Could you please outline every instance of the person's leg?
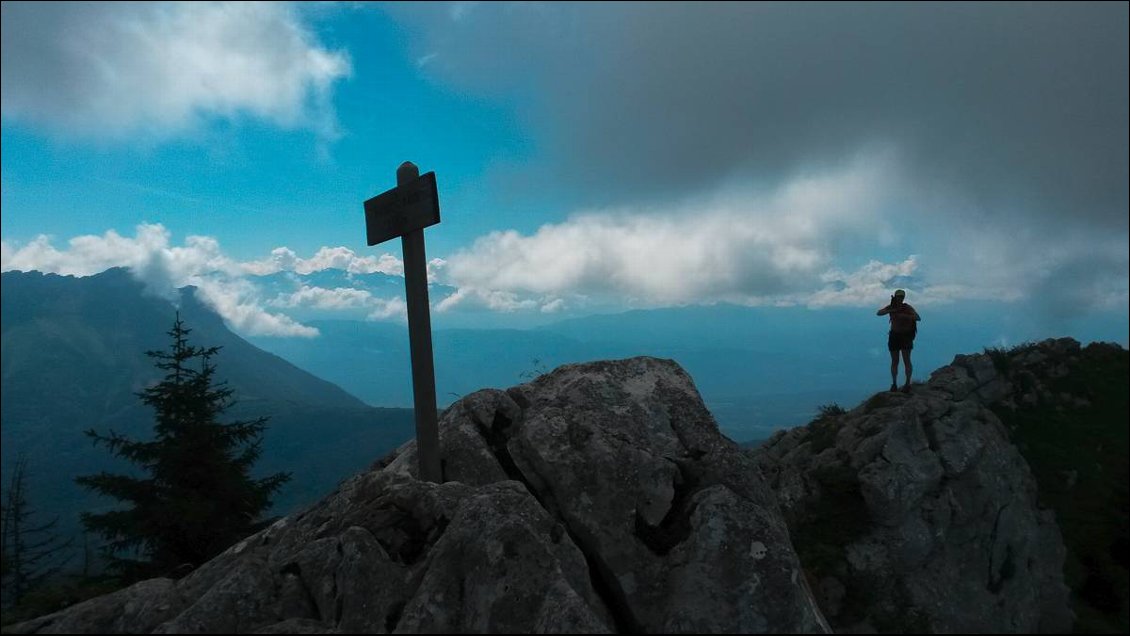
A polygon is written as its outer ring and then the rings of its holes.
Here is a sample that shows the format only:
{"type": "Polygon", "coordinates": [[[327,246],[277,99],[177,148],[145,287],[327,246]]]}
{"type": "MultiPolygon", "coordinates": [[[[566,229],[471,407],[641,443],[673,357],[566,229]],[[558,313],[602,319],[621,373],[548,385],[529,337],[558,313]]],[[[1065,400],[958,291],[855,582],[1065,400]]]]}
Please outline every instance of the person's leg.
{"type": "Polygon", "coordinates": [[[892,391],[896,390],[897,386],[897,378],[899,354],[898,350],[890,350],[891,361],[891,365],[890,369],[892,381],[891,386],[892,391]]]}
{"type": "Polygon", "coordinates": [[[911,349],[902,349],[901,352],[904,366],[905,380],[904,388],[909,389],[911,382],[912,372],[911,353],[911,349]]]}

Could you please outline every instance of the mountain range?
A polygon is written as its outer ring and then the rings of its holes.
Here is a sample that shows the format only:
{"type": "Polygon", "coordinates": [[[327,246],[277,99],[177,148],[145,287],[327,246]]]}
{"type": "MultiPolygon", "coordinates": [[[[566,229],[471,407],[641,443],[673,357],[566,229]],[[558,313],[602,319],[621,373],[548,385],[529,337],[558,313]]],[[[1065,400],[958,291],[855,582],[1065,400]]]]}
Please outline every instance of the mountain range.
{"type": "MultiPolygon", "coordinates": [[[[628,311],[571,318],[523,328],[466,328],[464,319],[450,311],[432,312],[437,398],[442,406],[480,388],[509,386],[564,364],[645,355],[676,360],[692,377],[723,432],[736,441],[766,439],[776,431],[802,425],[818,414],[821,405],[853,404],[890,383],[885,321],[870,308],[751,307],[718,304],[628,311]]],[[[369,404],[387,406],[412,405],[407,325],[399,321],[325,320],[325,311],[304,322],[320,331],[317,338],[247,337],[250,342],[340,386],[369,404]]],[[[955,354],[1017,344],[1047,337],[1046,321],[1036,308],[996,301],[917,307],[923,318],[913,356],[915,380],[925,379],[931,371],[949,363],[955,354]]],[[[1106,339],[1125,343],[1125,320],[1116,315],[1076,316],[1075,320],[1054,332],[1086,341],[1106,339]]],[[[353,284],[376,293],[403,292],[402,279],[397,287],[381,274],[351,278],[319,272],[320,279],[292,275],[291,284],[333,286],[353,284]]],[[[433,285],[433,301],[444,291],[433,285]]],[[[504,313],[496,323],[508,324],[504,313]]]]}
{"type": "Polygon", "coordinates": [[[236,402],[225,415],[232,418],[270,417],[262,456],[254,471],[261,474],[288,471],[295,477],[277,495],[273,512],[282,514],[322,496],[338,482],[413,437],[414,426],[411,409],[370,407],[340,388],[254,346],[231,332],[213,311],[196,300],[193,288],[184,288],[173,301],[150,295],[126,270],[113,269],[94,276],[79,278],[38,273],[6,272],[2,274],[2,406],[0,414],[3,466],[11,466],[19,453],[28,457],[29,502],[46,518],[59,517],[59,533],[72,533],[78,529],[78,514],[112,504],[80,489],[72,478],[102,470],[130,470],[102,448],[94,448],[82,431],[92,429],[146,439],[151,435],[153,415],[135,394],[161,374],[144,352],[170,348],[168,333],[179,310],[193,345],[222,347],[215,359],[218,378],[234,390],[236,402]]]}
{"type": "MultiPolygon", "coordinates": [[[[0,415],[4,465],[25,452],[36,506],[47,515],[60,515],[60,528],[77,530],[77,512],[107,505],[74,486],[72,477],[105,469],[126,469],[101,449],[94,449],[81,431],[93,429],[143,437],[152,427],[152,418],[135,394],[157,375],[145,351],[168,348],[167,332],[178,309],[190,330],[192,344],[223,347],[216,361],[221,379],[228,381],[238,399],[229,416],[271,418],[259,469],[265,474],[289,470],[295,478],[278,497],[276,511],[283,513],[322,494],[344,476],[354,473],[414,435],[407,325],[397,321],[309,320],[325,313],[297,317],[320,332],[316,338],[238,336],[187,287],[171,299],[153,295],[126,270],[116,269],[83,278],[8,271],[2,275],[3,399],[0,415]]],[[[724,435],[742,443],[767,439],[775,432],[808,423],[828,405],[855,404],[889,382],[884,323],[870,310],[744,307],[723,304],[646,310],[573,318],[521,329],[465,328],[451,313],[434,312],[433,333],[438,402],[441,408],[481,388],[511,386],[568,363],[646,355],[675,360],[688,371],[724,435]]],[[[914,358],[916,378],[924,378],[958,354],[1041,335],[1023,311],[999,302],[919,308],[924,317],[914,358]]],[[[388,299],[403,291],[401,278],[378,273],[359,276],[328,270],[302,275],[290,273],[255,277],[271,298],[283,298],[304,286],[332,289],[348,286],[388,299]]],[[[442,296],[445,288],[433,286],[433,299],[442,296]]]]}

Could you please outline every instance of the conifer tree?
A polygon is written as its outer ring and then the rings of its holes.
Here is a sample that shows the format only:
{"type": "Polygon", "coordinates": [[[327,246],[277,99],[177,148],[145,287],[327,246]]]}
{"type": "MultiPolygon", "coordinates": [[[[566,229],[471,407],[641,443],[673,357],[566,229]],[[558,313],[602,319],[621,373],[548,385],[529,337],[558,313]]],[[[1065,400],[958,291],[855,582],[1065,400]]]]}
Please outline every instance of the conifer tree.
{"type": "Polygon", "coordinates": [[[201,348],[188,344],[189,330],[177,315],[170,336],[172,341],[169,351],[146,351],[165,378],[137,395],[155,411],[154,440],[138,441],[113,433],[104,436],[92,430],[85,431],[95,444],[104,444],[114,454],[136,465],[142,474],[137,477],[104,472],[75,479],[82,486],[130,505],[126,508],[98,514],[84,513],[82,518],[87,530],[104,536],[110,565],[128,578],[155,575],[174,575],[188,566],[196,567],[259,528],[260,516],[270,505],[270,498],[291,476],[282,472],[257,481],[248,474],[261,453],[261,437],[268,418],[221,423],[219,418],[232,403],[232,390],[223,382],[217,384],[213,359],[220,347],[201,348]]]}
{"type": "Polygon", "coordinates": [[[27,458],[21,452],[14,464],[7,490],[2,497],[0,528],[0,571],[2,575],[3,603],[18,606],[29,592],[42,584],[59,571],[68,559],[64,551],[70,546],[71,541],[63,541],[53,533],[57,518],[45,523],[34,521],[36,513],[27,498],[27,458]]]}

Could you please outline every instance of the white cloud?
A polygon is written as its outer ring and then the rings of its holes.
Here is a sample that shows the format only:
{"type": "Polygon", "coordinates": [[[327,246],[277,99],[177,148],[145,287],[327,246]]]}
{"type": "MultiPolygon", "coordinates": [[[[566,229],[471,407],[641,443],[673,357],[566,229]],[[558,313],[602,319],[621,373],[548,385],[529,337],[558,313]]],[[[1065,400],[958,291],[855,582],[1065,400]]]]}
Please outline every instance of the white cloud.
{"type": "Polygon", "coordinates": [[[341,309],[365,307],[373,300],[372,294],[365,290],[350,288],[335,288],[331,289],[302,285],[299,290],[290,294],[281,294],[269,303],[277,307],[311,307],[321,309],[341,309]]]}
{"type": "Polygon", "coordinates": [[[445,311],[465,304],[502,311],[555,310],[562,306],[553,299],[570,299],[573,306],[624,308],[727,302],[747,305],[868,306],[886,301],[894,287],[906,288],[922,305],[968,300],[1036,301],[1050,314],[1125,306],[1128,297],[1126,235],[1090,227],[1028,223],[1012,208],[966,209],[961,215],[979,217],[977,224],[955,223],[955,209],[970,208],[968,200],[922,189],[905,178],[899,153],[878,145],[847,164],[799,176],[770,191],[757,191],[726,185],[713,195],[649,206],[585,211],[526,235],[512,230],[493,232],[449,257],[441,272],[445,282],[459,289],[436,307],[445,311]]]}
{"type": "Polygon", "coordinates": [[[373,303],[374,308],[367,316],[368,320],[376,321],[392,319],[396,319],[406,323],[407,317],[407,306],[405,301],[399,297],[395,297],[390,299],[373,299],[373,303]]]}
{"type": "Polygon", "coordinates": [[[341,287],[331,289],[301,284],[297,291],[287,294],[280,294],[268,304],[281,308],[310,308],[338,312],[355,309],[365,309],[367,320],[406,319],[406,303],[401,297],[385,298],[375,297],[369,290],[341,287]]]}
{"type": "MultiPolygon", "coordinates": [[[[431,284],[442,282],[441,280],[447,265],[447,260],[440,258],[432,258],[426,265],[427,279],[430,285],[431,284]]],[[[403,275],[402,267],[399,275],[403,275]]]]}
{"type": "Polygon", "coordinates": [[[1024,296],[1018,287],[1007,294],[999,290],[963,283],[950,283],[936,284],[925,281],[919,274],[920,265],[918,256],[912,255],[902,261],[895,263],[884,263],[873,260],[854,271],[846,272],[836,268],[830,269],[820,276],[825,286],[815,292],[796,295],[796,302],[815,308],[843,306],[883,306],[895,289],[901,288],[908,292],[907,301],[917,305],[926,306],[948,303],[958,300],[993,298],[997,300],[1014,301],[1021,300],[1024,296]]]}
{"type": "Polygon", "coordinates": [[[309,259],[300,258],[292,249],[284,247],[275,248],[268,259],[246,263],[241,266],[248,273],[258,275],[274,274],[281,271],[308,274],[329,269],[337,269],[354,274],[382,273],[397,276],[403,276],[403,261],[388,253],[377,256],[361,257],[347,247],[338,247],[322,247],[309,259]]]}
{"type": "Polygon", "coordinates": [[[352,72],[346,52],[326,50],[303,22],[300,7],[289,3],[191,2],[149,3],[3,3],[2,102],[4,117],[83,137],[116,138],[139,133],[161,138],[189,131],[210,117],[236,118],[245,114],[285,128],[310,128],[326,139],[337,136],[335,118],[330,102],[333,84],[352,72]]]}
{"type": "Polygon", "coordinates": [[[566,309],[566,304],[565,299],[557,298],[543,304],[540,308],[541,313],[556,313],[566,309]]]}
{"type": "Polygon", "coordinates": [[[263,310],[257,288],[245,279],[228,280],[213,278],[200,278],[194,282],[197,287],[197,297],[211,307],[238,331],[249,335],[262,336],[305,337],[316,337],[320,332],[315,328],[303,325],[282,314],[274,314],[263,310]]]}
{"type": "Polygon", "coordinates": [[[539,304],[535,299],[522,299],[518,294],[507,291],[491,290],[468,287],[461,287],[455,292],[445,298],[435,305],[436,312],[447,312],[458,306],[486,308],[494,311],[509,312],[524,310],[536,309],[539,304]]]}
{"type": "Polygon", "coordinates": [[[20,247],[9,245],[5,240],[3,270],[38,270],[70,275],[87,276],[115,266],[139,267],[149,260],[154,251],[167,248],[169,234],[161,225],[140,225],[137,229],[137,237],[132,239],[120,236],[117,232],[110,230],[100,237],[91,235],[76,237],[69,241],[70,248],[65,251],[59,251],[51,244],[51,238],[41,234],[27,244],[20,247]]]}
{"type": "Polygon", "coordinates": [[[493,232],[448,259],[443,274],[462,291],[440,304],[445,309],[473,296],[485,304],[507,310],[526,307],[521,297],[491,296],[489,290],[511,294],[596,295],[647,305],[726,301],[751,303],[819,285],[819,276],[830,267],[836,254],[833,244],[843,236],[871,235],[877,225],[877,209],[886,203],[889,174],[883,157],[865,157],[839,172],[798,178],[772,194],[732,191],[709,200],[690,200],[660,208],[611,210],[580,213],[563,222],[543,226],[530,236],[513,231],[493,232]]]}
{"type": "Polygon", "coordinates": [[[384,254],[379,257],[359,257],[351,249],[340,247],[322,247],[308,260],[299,259],[295,268],[296,273],[303,274],[332,268],[339,269],[352,273],[373,273],[378,272],[394,275],[403,275],[403,265],[400,260],[388,254],[384,254]]]}
{"type": "MultiPolygon", "coordinates": [[[[175,302],[179,288],[189,285],[197,287],[199,299],[213,309],[236,330],[247,335],[312,337],[318,335],[317,329],[303,325],[280,311],[303,310],[362,316],[369,320],[405,320],[406,303],[401,297],[379,298],[366,289],[347,287],[327,288],[299,283],[294,291],[265,296],[262,287],[245,277],[285,271],[303,275],[336,268],[349,274],[379,273],[402,274],[402,262],[390,255],[360,258],[345,247],[323,247],[307,260],[285,247],[275,248],[268,259],[242,263],[225,256],[218,241],[207,236],[189,236],[182,246],[171,245],[171,233],[161,224],[143,224],[138,226],[134,237],[123,236],[112,229],[100,236],[89,235],[72,238],[65,249],[57,249],[48,236],[40,236],[23,246],[0,240],[0,269],[43,272],[81,276],[93,275],[114,267],[125,267],[146,286],[148,292],[175,302]]],[[[430,265],[439,268],[443,265],[442,259],[434,259],[430,265]]]]}
{"type": "Polygon", "coordinates": [[[899,263],[883,263],[873,260],[853,272],[845,272],[835,268],[829,270],[820,275],[821,281],[827,286],[810,295],[805,301],[810,307],[844,306],[864,306],[876,304],[886,300],[894,288],[905,288],[912,292],[916,291],[914,285],[908,284],[918,267],[917,257],[913,255],[899,263]]]}
{"type": "Polygon", "coordinates": [[[100,236],[88,235],[74,237],[68,241],[68,249],[61,251],[53,246],[50,237],[41,234],[26,245],[17,247],[4,240],[2,270],[36,270],[67,275],[86,276],[101,272],[112,267],[127,267],[148,286],[150,292],[165,297],[172,297],[177,287],[187,284],[195,276],[206,274],[237,274],[240,268],[238,264],[222,254],[218,243],[214,238],[202,236],[188,236],[183,246],[170,246],[170,232],[160,224],[142,224],[136,227],[136,237],[123,237],[112,229],[100,236]]]}
{"type": "Polygon", "coordinates": [[[218,242],[213,237],[189,236],[183,246],[170,246],[170,232],[160,224],[137,225],[135,237],[125,237],[112,230],[100,236],[86,235],[68,240],[68,249],[60,250],[53,246],[49,237],[41,235],[22,247],[2,240],[0,270],[38,271],[68,275],[85,276],[92,275],[113,267],[126,267],[145,284],[149,292],[171,300],[176,298],[176,290],[189,284],[198,287],[200,298],[236,329],[250,335],[315,336],[318,330],[299,324],[285,315],[269,313],[262,308],[257,289],[248,281],[236,277],[244,270],[240,264],[223,255],[218,242]]]}
{"type": "Polygon", "coordinates": [[[269,257],[266,259],[244,263],[243,268],[246,273],[256,275],[267,275],[276,273],[282,271],[294,271],[295,265],[298,258],[294,251],[284,247],[277,247],[272,250],[269,257]]]}

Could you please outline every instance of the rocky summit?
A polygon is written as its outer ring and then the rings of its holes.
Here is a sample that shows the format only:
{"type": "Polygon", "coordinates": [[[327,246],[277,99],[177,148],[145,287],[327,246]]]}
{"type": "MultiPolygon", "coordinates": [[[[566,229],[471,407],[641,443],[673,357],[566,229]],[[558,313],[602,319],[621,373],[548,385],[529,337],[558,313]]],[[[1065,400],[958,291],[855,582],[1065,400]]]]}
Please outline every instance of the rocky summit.
{"type": "Polygon", "coordinates": [[[811,425],[779,433],[757,450],[742,449],[721,434],[688,375],[675,362],[643,358],[564,366],[523,386],[473,393],[446,409],[439,424],[444,484],[418,481],[415,442],[410,442],[311,507],[253,535],[180,580],[155,579],[7,629],[11,633],[202,632],[244,633],[591,632],[729,633],[780,632],[1058,632],[1071,629],[1073,619],[1063,573],[1065,546],[1053,514],[1040,506],[1033,474],[993,409],[1043,400],[1039,379],[997,369],[989,355],[959,356],[909,393],[880,393],[850,412],[829,405],[811,425]]]}
{"type": "Polygon", "coordinates": [[[1073,618],[1063,574],[1065,546],[1053,513],[1039,505],[1036,480],[993,409],[1048,400],[1075,400],[1073,396],[1051,396],[1037,378],[1067,374],[1065,363],[1045,364],[1079,355],[1079,343],[1063,338],[1025,349],[1009,374],[999,371],[989,355],[960,355],[909,393],[880,393],[850,412],[829,408],[809,426],[778,433],[755,452],[761,471],[774,490],[823,613],[837,632],[1002,633],[1062,632],[1071,630],[1073,618]]]}
{"type": "Polygon", "coordinates": [[[417,481],[414,441],[344,484],[321,502],[246,539],[181,580],[154,579],[5,630],[15,633],[200,632],[224,633],[607,632],[827,632],[782,518],[751,457],[720,433],[688,375],[673,362],[648,358],[565,366],[530,383],[504,391],[484,389],[448,407],[440,421],[443,485],[417,481]]]}

